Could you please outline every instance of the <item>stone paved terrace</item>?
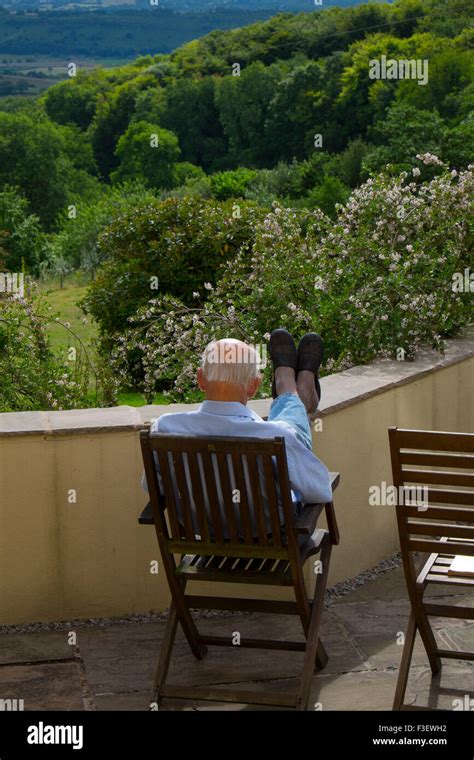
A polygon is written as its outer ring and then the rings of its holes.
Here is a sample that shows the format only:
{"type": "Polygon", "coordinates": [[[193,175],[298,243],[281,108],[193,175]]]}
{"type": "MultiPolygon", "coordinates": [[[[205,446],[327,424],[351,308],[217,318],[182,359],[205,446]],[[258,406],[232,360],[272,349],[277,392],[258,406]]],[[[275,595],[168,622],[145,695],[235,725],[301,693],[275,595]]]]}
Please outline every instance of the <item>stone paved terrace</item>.
{"type": "MultiPolygon", "coordinates": [[[[0,697],[24,699],[25,710],[148,710],[149,692],[166,618],[165,614],[150,621],[103,621],[99,624],[72,626],[50,625],[34,632],[25,627],[15,632],[5,627],[0,637],[0,697]],[[77,632],[77,648],[69,646],[67,638],[70,630],[77,632]]],[[[330,658],[324,672],[314,678],[311,703],[320,702],[323,710],[391,710],[402,647],[397,642],[397,634],[405,630],[409,609],[402,572],[395,559],[357,579],[339,585],[329,593],[321,633],[330,658]]],[[[302,660],[302,654],[221,647],[211,647],[204,661],[196,662],[179,630],[170,672],[170,682],[193,684],[237,684],[243,688],[295,689],[302,660]]],[[[445,660],[440,681],[433,680],[422,645],[417,638],[406,702],[452,709],[454,699],[474,698],[474,663],[445,660]]],[[[204,631],[230,636],[236,629],[243,636],[299,637],[299,619],[289,616],[237,613],[205,613],[198,622],[204,631]]],[[[455,650],[474,649],[474,622],[433,619],[441,646],[455,650]]],[[[266,709],[261,707],[204,702],[196,703],[167,700],[162,709],[182,710],[237,709],[266,709]]],[[[436,597],[445,596],[450,603],[473,604],[473,596],[438,587],[436,597]]]]}

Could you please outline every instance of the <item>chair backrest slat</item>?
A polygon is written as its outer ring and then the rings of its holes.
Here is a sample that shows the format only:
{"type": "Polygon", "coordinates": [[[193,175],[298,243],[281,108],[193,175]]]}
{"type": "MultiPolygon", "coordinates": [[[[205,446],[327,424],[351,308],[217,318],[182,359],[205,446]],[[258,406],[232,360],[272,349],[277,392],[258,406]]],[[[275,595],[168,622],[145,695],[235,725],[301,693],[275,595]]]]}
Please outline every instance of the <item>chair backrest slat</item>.
{"type": "Polygon", "coordinates": [[[441,489],[427,488],[428,503],[449,504],[469,505],[474,506],[474,493],[471,491],[460,490],[454,491],[447,489],[441,489]]]}
{"type": "Polygon", "coordinates": [[[278,510],[278,506],[277,495],[275,489],[275,473],[273,465],[274,463],[273,458],[267,455],[263,455],[262,457],[265,482],[265,488],[268,506],[269,506],[270,517],[272,528],[273,542],[280,547],[282,545],[280,520],[278,510]]]}
{"type": "Polygon", "coordinates": [[[160,472],[162,478],[164,489],[164,496],[167,512],[169,518],[172,538],[177,540],[182,537],[177,516],[177,505],[175,497],[175,491],[173,485],[169,464],[168,454],[160,449],[157,453],[159,462],[160,472]]]}
{"type": "Polygon", "coordinates": [[[465,454],[474,454],[474,434],[465,433],[411,430],[394,428],[397,432],[397,441],[399,449],[408,449],[435,452],[461,452],[465,454]]]}
{"type": "Polygon", "coordinates": [[[474,556],[474,444],[474,434],[412,430],[401,430],[390,427],[389,433],[394,485],[409,496],[408,505],[405,498],[399,499],[397,518],[402,552],[409,572],[413,573],[413,552],[436,552],[474,556]],[[413,501],[413,488],[419,496],[413,501]],[[413,469],[413,464],[417,467],[426,467],[430,469],[413,469]]]}
{"type": "Polygon", "coordinates": [[[252,540],[252,527],[250,515],[250,511],[247,492],[247,488],[242,461],[240,454],[233,452],[232,455],[232,463],[237,487],[239,494],[240,511],[245,541],[249,544],[252,540]]]}
{"type": "Polygon", "coordinates": [[[206,512],[204,495],[198,461],[191,452],[188,456],[188,462],[192,485],[193,497],[196,508],[197,526],[201,537],[203,541],[208,542],[210,535],[208,520],[206,512]]]}
{"type": "Polygon", "coordinates": [[[239,502],[234,500],[233,490],[231,486],[230,477],[228,466],[228,455],[221,452],[216,453],[219,471],[219,476],[227,522],[228,529],[231,542],[238,542],[239,538],[238,533],[238,527],[235,514],[235,509],[234,504],[239,502]]]}
{"type": "Polygon", "coordinates": [[[474,456],[469,454],[448,454],[444,452],[405,451],[400,451],[400,463],[407,464],[441,466],[448,468],[459,468],[472,469],[474,466],[474,456]]]}
{"type": "Polygon", "coordinates": [[[172,453],[175,476],[179,494],[183,505],[183,520],[185,537],[189,540],[194,540],[195,536],[192,520],[191,502],[190,495],[188,491],[188,486],[183,459],[184,454],[174,451],[172,453]]]}
{"type": "Polygon", "coordinates": [[[403,478],[405,483],[420,483],[457,486],[466,486],[470,487],[474,486],[474,474],[470,473],[457,473],[428,470],[421,470],[403,469],[403,478]]]}
{"type": "MultiPolygon", "coordinates": [[[[443,536],[446,532],[447,528],[446,524],[440,523],[432,523],[424,520],[418,521],[413,521],[409,520],[407,524],[410,534],[432,536],[443,536]]],[[[462,538],[470,540],[474,540],[474,526],[467,526],[449,525],[449,536],[455,538],[462,538]]]]}
{"type": "Polygon", "coordinates": [[[273,542],[268,539],[265,522],[264,507],[264,502],[260,487],[259,474],[255,455],[251,453],[246,459],[249,475],[253,509],[255,519],[258,533],[259,541],[263,546],[273,542]]]}
{"type": "Polygon", "coordinates": [[[203,464],[205,479],[206,489],[208,497],[207,501],[210,509],[212,525],[214,529],[217,542],[221,544],[224,540],[224,532],[219,504],[219,500],[216,487],[215,477],[211,455],[208,451],[201,454],[203,464]]]}
{"type": "Polygon", "coordinates": [[[461,521],[470,521],[472,514],[472,510],[464,507],[434,507],[422,508],[414,506],[404,506],[404,513],[407,518],[414,517],[420,517],[420,510],[424,519],[431,520],[443,520],[452,522],[461,521]]]}
{"type": "MultiPolygon", "coordinates": [[[[284,439],[280,439],[279,444],[281,447],[280,455],[276,457],[276,467],[279,484],[282,491],[282,499],[284,512],[288,511],[290,488],[286,456],[286,451],[284,445],[284,439]]],[[[293,520],[288,520],[286,517],[285,524],[286,534],[291,553],[294,553],[296,546],[296,535],[293,520]]]]}
{"type": "Polygon", "coordinates": [[[169,539],[169,533],[165,515],[166,506],[164,498],[160,488],[155,458],[155,453],[150,449],[149,442],[149,435],[147,431],[140,432],[140,442],[144,464],[147,485],[150,496],[150,503],[152,508],[153,518],[157,532],[163,536],[165,540],[169,539]]]}

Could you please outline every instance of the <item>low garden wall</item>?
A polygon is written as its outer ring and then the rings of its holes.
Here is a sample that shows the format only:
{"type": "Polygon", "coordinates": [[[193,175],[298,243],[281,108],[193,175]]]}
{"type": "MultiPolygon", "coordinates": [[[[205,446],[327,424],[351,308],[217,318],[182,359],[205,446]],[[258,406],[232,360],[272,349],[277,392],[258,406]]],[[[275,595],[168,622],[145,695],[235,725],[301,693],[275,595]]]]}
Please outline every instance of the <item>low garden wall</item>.
{"type": "MultiPolygon", "coordinates": [[[[195,406],[172,405],[47,412],[0,413],[0,624],[123,615],[167,608],[169,599],[165,576],[159,570],[159,553],[153,528],[137,525],[137,517],[147,499],[140,487],[142,468],[138,431],[160,414],[195,406]],[[158,573],[152,573],[154,559],[158,561],[158,573]]],[[[474,430],[474,333],[468,331],[463,337],[450,342],[443,358],[428,350],[415,362],[379,361],[323,378],[320,429],[314,433],[314,451],[333,470],[341,471],[341,483],[334,497],[341,535],[341,544],[333,552],[330,585],[371,567],[398,549],[394,507],[369,505],[369,487],[391,481],[387,428],[391,425],[437,430],[470,431],[474,430]]],[[[268,413],[270,399],[253,401],[251,405],[261,416],[268,413]]],[[[214,593],[211,585],[195,584],[192,592],[214,593]]],[[[228,595],[239,595],[239,586],[229,586],[228,595]]],[[[286,595],[287,590],[275,590],[272,596],[286,595]]],[[[262,591],[253,587],[254,597],[262,591]]]]}

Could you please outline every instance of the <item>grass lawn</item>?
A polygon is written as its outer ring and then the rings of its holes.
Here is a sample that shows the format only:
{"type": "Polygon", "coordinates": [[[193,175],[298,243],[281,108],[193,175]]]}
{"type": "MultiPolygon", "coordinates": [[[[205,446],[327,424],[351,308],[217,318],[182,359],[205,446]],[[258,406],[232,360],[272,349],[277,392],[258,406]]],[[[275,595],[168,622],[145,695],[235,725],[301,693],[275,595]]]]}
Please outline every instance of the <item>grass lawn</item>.
{"type": "Polygon", "coordinates": [[[68,349],[72,346],[78,346],[81,341],[93,360],[94,355],[93,342],[98,334],[97,326],[88,316],[86,317],[77,304],[79,300],[85,296],[87,288],[87,284],[78,284],[74,281],[65,283],[62,290],[55,282],[42,285],[40,291],[43,298],[51,307],[51,314],[52,318],[47,329],[53,348],[65,353],[66,359],[68,349]],[[53,321],[57,315],[61,323],[53,321]],[[64,327],[62,323],[70,326],[70,330],[64,327]]]}
{"type": "MultiPolygon", "coordinates": [[[[127,405],[135,407],[145,406],[147,402],[143,395],[137,392],[129,391],[123,391],[118,393],[118,405],[127,405]]],[[[157,394],[153,400],[153,404],[167,404],[169,402],[163,394],[157,394]]]]}
{"type": "MultiPolygon", "coordinates": [[[[53,348],[59,352],[66,361],[68,352],[71,347],[79,348],[81,343],[86,350],[93,365],[94,364],[95,354],[94,340],[98,337],[98,327],[94,321],[79,308],[78,303],[85,295],[87,290],[87,284],[75,278],[64,280],[64,288],[60,288],[59,283],[52,281],[41,283],[39,288],[41,296],[51,307],[51,321],[46,328],[53,348]],[[54,317],[59,317],[60,322],[56,322],[54,317]],[[69,330],[63,324],[69,325],[69,330]]],[[[147,403],[144,397],[141,393],[128,390],[118,393],[118,404],[123,405],[128,405],[136,407],[143,406],[147,403]]],[[[154,404],[168,404],[166,397],[158,393],[153,400],[154,404]]]]}

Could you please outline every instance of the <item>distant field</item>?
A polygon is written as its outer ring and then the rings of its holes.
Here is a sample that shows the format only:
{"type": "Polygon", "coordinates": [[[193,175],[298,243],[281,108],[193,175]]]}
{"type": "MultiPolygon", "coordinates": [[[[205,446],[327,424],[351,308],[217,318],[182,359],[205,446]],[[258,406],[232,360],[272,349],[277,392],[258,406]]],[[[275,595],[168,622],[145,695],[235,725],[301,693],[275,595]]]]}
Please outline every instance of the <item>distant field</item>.
{"type": "MultiPolygon", "coordinates": [[[[13,95],[35,96],[41,94],[44,90],[58,82],[68,78],[67,69],[70,59],[38,55],[19,56],[0,50],[0,98],[13,95]]],[[[82,69],[89,69],[103,65],[108,67],[120,65],[127,62],[125,59],[93,59],[75,57],[75,64],[82,69]]]]}
{"type": "Polygon", "coordinates": [[[16,56],[29,57],[37,55],[75,60],[79,57],[92,59],[105,58],[109,60],[132,59],[141,54],[168,53],[186,42],[202,36],[216,29],[230,29],[244,26],[259,20],[267,19],[275,13],[275,9],[252,10],[230,9],[203,12],[175,13],[158,6],[152,10],[124,10],[83,12],[65,11],[31,13],[20,15],[0,10],[0,49],[6,57],[16,56]]]}

